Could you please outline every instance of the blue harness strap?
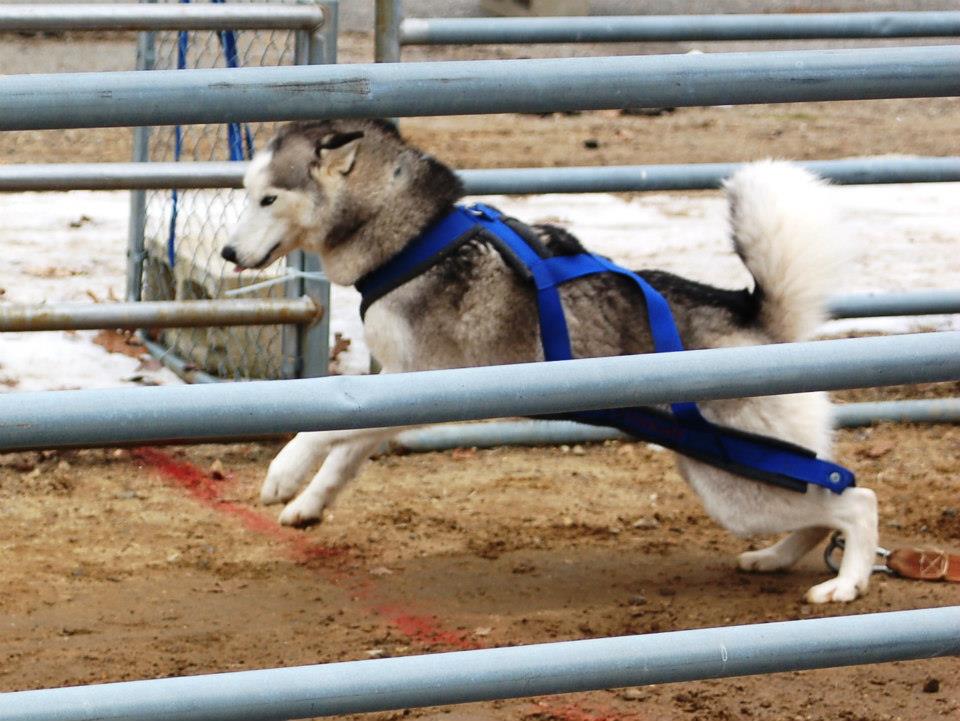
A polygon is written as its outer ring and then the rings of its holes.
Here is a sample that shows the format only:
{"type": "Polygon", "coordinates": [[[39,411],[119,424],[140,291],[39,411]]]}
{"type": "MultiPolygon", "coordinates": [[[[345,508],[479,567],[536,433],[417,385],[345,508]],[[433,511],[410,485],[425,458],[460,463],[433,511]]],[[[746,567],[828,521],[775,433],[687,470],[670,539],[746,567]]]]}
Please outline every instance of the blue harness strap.
{"type": "MultiPolygon", "coordinates": [[[[592,253],[544,257],[505,220],[500,212],[489,206],[477,204],[467,207],[458,206],[427,229],[395,257],[357,282],[356,287],[363,296],[362,313],[381,296],[425,271],[464,242],[479,235],[495,243],[508,260],[536,287],[541,339],[546,361],[570,360],[574,357],[558,287],[567,281],[599,273],[614,273],[631,279],[642,292],[655,352],[682,352],[684,348],[667,300],[640,276],[592,253]]],[[[840,493],[855,482],[854,474],[842,466],[816,457],[812,451],[780,440],[720,426],[705,420],[695,402],[672,403],[671,413],[643,407],[636,407],[561,414],[552,417],[617,428],[635,437],[648,440],[724,470],[804,493],[809,483],[840,493]]]]}

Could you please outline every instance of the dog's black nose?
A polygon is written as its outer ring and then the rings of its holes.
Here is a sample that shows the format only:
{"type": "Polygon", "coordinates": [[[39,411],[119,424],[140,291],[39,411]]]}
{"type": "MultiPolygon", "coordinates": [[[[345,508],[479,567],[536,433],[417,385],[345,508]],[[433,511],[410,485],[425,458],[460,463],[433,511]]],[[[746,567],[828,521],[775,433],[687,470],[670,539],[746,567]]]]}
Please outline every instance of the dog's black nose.
{"type": "Polygon", "coordinates": [[[234,263],[238,263],[237,255],[235,250],[232,246],[228,245],[223,248],[221,252],[221,256],[226,260],[234,263]]]}

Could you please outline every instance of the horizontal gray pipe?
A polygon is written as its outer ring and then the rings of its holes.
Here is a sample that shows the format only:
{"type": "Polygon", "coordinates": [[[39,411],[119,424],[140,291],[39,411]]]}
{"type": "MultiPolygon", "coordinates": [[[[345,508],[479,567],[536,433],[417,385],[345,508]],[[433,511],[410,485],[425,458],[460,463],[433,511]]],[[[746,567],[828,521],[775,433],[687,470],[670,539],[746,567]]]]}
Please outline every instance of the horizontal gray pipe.
{"type": "Polygon", "coordinates": [[[247,163],[241,162],[120,162],[116,163],[67,163],[0,165],[0,192],[95,190],[124,190],[218,188],[241,188],[247,163]]]}
{"type": "MultiPolygon", "coordinates": [[[[384,444],[381,452],[388,453],[395,447],[412,452],[428,452],[462,448],[489,448],[501,446],[548,446],[603,442],[607,440],[637,440],[615,429],[563,421],[527,420],[500,420],[476,423],[435,425],[401,432],[394,442],[384,444]]],[[[960,423],[960,399],[934,399],[834,405],[834,426],[840,428],[861,427],[881,422],[942,423],[960,423]]],[[[197,369],[168,349],[147,339],[141,340],[154,356],[175,373],[189,383],[219,383],[223,380],[197,369]]],[[[268,433],[263,435],[223,438],[183,438],[151,443],[183,444],[242,441],[276,441],[288,438],[288,434],[268,433]]],[[[116,441],[104,441],[87,447],[115,447],[140,445],[139,441],[120,443],[116,441]]],[[[52,446],[35,446],[19,450],[47,450],[52,446]]]]}
{"type": "MultiPolygon", "coordinates": [[[[488,448],[502,446],[538,446],[603,442],[607,440],[636,440],[617,429],[582,424],[568,421],[525,420],[507,421],[432,426],[402,432],[396,439],[396,444],[405,450],[416,452],[440,451],[456,448],[488,448]]],[[[838,404],[833,406],[834,425],[839,428],[860,427],[880,422],[949,423],[960,423],[960,399],[940,399],[838,404]]]]}
{"type": "Polygon", "coordinates": [[[107,329],[169,328],[287,324],[301,324],[316,321],[323,315],[323,310],[309,297],[295,299],[242,299],[103,303],[63,303],[34,305],[0,304],[0,332],[107,329]]]}
{"type": "MultiPolygon", "coordinates": [[[[742,163],[704,163],[696,164],[584,167],[488,169],[466,170],[460,172],[470,194],[570,193],[715,189],[740,167],[742,163]]],[[[960,181],[960,157],[877,157],[797,162],[836,184],[849,185],[960,181]]],[[[3,171],[0,167],[0,190],[4,188],[3,171]]]]}
{"type": "Polygon", "coordinates": [[[947,380],[960,378],[960,332],[945,332],[627,356],[385,375],[209,385],[0,394],[0,450],[165,441],[187,438],[247,437],[275,433],[404,425],[514,416],[529,416],[616,407],[947,380]]]}
{"type": "Polygon", "coordinates": [[[907,38],[916,37],[944,37],[960,35],[960,12],[889,12],[782,14],[640,16],[521,18],[468,18],[404,19],[399,27],[401,45],[614,42],[839,39],[907,38]]]}
{"type": "Polygon", "coordinates": [[[194,364],[178,356],[174,350],[149,339],[144,332],[139,332],[138,336],[140,340],[153,357],[186,382],[204,384],[212,383],[216,384],[221,382],[221,379],[211,375],[206,372],[195,367],[194,364]]]}
{"type": "Polygon", "coordinates": [[[0,130],[125,126],[357,117],[386,117],[627,108],[947,96],[960,95],[960,46],[618,57],[367,64],[130,72],[0,76],[0,130]]]}
{"type": "Polygon", "coordinates": [[[865,426],[880,422],[943,423],[960,423],[960,399],[952,398],[939,399],[852,403],[833,406],[834,426],[840,428],[865,426]]]}
{"type": "Polygon", "coordinates": [[[835,296],[828,299],[828,311],[832,318],[854,318],[892,316],[927,315],[960,313],[960,290],[925,290],[889,294],[883,293],[869,293],[835,296]]]}
{"type": "Polygon", "coordinates": [[[298,5],[262,4],[241,5],[225,4],[198,5],[192,4],[153,5],[147,4],[76,4],[66,5],[44,4],[0,5],[0,31],[35,32],[88,31],[245,30],[265,29],[312,30],[322,26],[324,19],[322,8],[317,5],[307,3],[298,5]]]}
{"type": "MultiPolygon", "coordinates": [[[[490,169],[461,170],[459,174],[469,194],[571,193],[670,190],[713,189],[740,167],[742,163],[710,163],[702,164],[490,169]]],[[[152,163],[83,163],[0,165],[0,192],[193,188],[240,188],[247,164],[232,162],[156,162],[152,163]]],[[[959,157],[883,157],[799,162],[824,177],[840,185],[960,181],[960,161],[959,157]]]]}
{"type": "MultiPolygon", "coordinates": [[[[384,444],[381,451],[387,453],[396,448],[411,452],[429,452],[463,448],[490,448],[504,446],[551,446],[601,442],[609,440],[634,441],[638,440],[615,429],[563,421],[519,420],[501,420],[477,423],[436,425],[401,432],[395,440],[384,444]]],[[[834,425],[838,428],[862,427],[881,422],[936,423],[960,423],[960,399],[935,399],[846,404],[834,406],[834,425]]],[[[223,380],[198,369],[163,346],[146,339],[141,339],[149,351],[168,368],[189,383],[219,383],[223,380]]],[[[167,444],[185,445],[217,442],[273,442],[288,439],[290,434],[272,432],[257,435],[224,437],[184,438],[150,441],[154,445],[167,444]]],[[[124,447],[141,445],[142,441],[117,441],[105,440],[85,447],[124,447]]],[[[36,445],[18,450],[43,450],[78,446],[36,445]]]]}
{"type": "Polygon", "coordinates": [[[276,721],[586,691],[633,686],[960,655],[960,606],[726,627],[327,664],[0,694],[0,718],[6,721],[276,721]]]}
{"type": "Polygon", "coordinates": [[[614,428],[589,425],[568,421],[528,420],[506,421],[430,426],[402,432],[395,440],[395,444],[404,450],[415,452],[426,452],[447,450],[457,448],[490,448],[502,446],[534,446],[569,445],[600,442],[608,440],[635,440],[634,438],[614,428]]]}

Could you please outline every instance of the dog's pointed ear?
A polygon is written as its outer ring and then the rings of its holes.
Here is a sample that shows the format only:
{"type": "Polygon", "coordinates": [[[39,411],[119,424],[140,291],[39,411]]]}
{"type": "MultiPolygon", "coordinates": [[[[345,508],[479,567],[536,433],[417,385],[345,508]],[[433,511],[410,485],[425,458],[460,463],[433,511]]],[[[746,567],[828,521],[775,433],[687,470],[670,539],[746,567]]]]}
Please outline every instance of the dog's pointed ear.
{"type": "Polygon", "coordinates": [[[316,165],[323,172],[328,175],[338,174],[343,175],[349,174],[354,166],[361,139],[365,136],[361,130],[352,132],[338,133],[327,135],[317,142],[315,147],[316,165]]]}

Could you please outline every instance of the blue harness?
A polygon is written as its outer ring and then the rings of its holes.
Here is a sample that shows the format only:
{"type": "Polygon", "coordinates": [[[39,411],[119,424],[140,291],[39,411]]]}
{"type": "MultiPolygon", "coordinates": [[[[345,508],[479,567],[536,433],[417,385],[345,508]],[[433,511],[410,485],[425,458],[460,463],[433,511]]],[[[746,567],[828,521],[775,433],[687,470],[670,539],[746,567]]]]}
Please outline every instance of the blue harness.
{"type": "MultiPolygon", "coordinates": [[[[456,206],[383,266],[366,275],[355,285],[362,295],[361,316],[374,301],[427,270],[462,244],[479,236],[495,245],[516,271],[536,286],[543,354],[548,362],[573,359],[570,340],[558,286],[571,280],[598,273],[613,273],[632,279],[643,293],[655,352],[678,352],[684,349],[667,300],[640,276],[592,253],[546,257],[546,251],[538,252],[535,243],[522,235],[514,221],[505,219],[499,211],[481,203],[468,207],[456,206]]],[[[854,474],[846,468],[817,457],[812,451],[780,440],[720,426],[705,420],[694,402],[672,403],[670,413],[646,407],[634,407],[572,413],[549,416],[617,429],[732,473],[804,493],[809,483],[840,493],[855,482],[854,474]]]]}

